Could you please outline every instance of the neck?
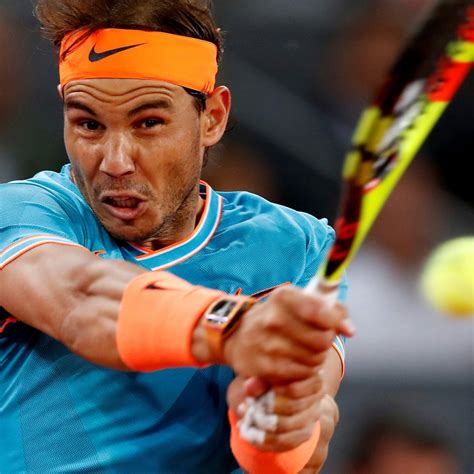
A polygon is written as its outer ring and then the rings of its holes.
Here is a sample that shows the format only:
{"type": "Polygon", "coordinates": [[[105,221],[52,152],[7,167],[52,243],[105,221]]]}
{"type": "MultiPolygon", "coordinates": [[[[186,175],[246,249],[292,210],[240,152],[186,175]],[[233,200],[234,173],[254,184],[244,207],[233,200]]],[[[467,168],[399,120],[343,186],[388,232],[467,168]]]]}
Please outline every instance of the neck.
{"type": "Polygon", "coordinates": [[[140,243],[141,246],[154,251],[174,244],[187,238],[194,230],[202,214],[205,203],[204,199],[199,194],[199,183],[197,189],[193,190],[174,214],[164,222],[159,232],[159,236],[152,238],[140,243]]]}

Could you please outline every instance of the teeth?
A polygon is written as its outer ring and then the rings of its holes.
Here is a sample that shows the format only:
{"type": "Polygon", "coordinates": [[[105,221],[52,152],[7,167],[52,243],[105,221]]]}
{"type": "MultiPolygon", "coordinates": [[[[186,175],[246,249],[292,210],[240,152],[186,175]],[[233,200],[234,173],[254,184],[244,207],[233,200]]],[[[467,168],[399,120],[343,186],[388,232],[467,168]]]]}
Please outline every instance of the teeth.
{"type": "Polygon", "coordinates": [[[139,202],[137,199],[133,198],[110,198],[110,202],[113,206],[117,207],[126,208],[134,208],[138,206],[139,202]]]}

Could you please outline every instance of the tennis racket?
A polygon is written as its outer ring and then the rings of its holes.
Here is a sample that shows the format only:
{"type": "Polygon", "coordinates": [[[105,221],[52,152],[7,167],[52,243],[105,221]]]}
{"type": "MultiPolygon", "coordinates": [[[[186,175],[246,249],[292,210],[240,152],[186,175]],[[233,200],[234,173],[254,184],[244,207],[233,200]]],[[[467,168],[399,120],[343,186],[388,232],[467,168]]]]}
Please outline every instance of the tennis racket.
{"type": "Polygon", "coordinates": [[[419,32],[410,42],[394,66],[372,104],[363,112],[353,137],[352,146],[345,159],[343,174],[345,188],[338,218],[335,225],[336,239],[318,274],[310,283],[306,290],[311,293],[316,290],[334,300],[337,298],[338,286],[345,270],[357,252],[389,195],[452,99],[470,70],[474,59],[474,0],[446,0],[440,2],[419,32]]]}
{"type": "MultiPolygon", "coordinates": [[[[369,107],[364,110],[355,131],[351,147],[346,156],[343,169],[344,188],[339,214],[335,225],[336,239],[318,273],[310,282],[305,292],[322,294],[330,304],[337,300],[339,285],[346,269],[358,250],[389,195],[454,96],[472,67],[474,59],[474,0],[442,0],[436,6],[402,53],[369,107]]],[[[265,407],[272,396],[271,391],[256,400],[251,400],[251,407],[240,425],[240,435],[250,442],[263,442],[265,432],[256,428],[255,421],[265,419],[265,407]]]]}

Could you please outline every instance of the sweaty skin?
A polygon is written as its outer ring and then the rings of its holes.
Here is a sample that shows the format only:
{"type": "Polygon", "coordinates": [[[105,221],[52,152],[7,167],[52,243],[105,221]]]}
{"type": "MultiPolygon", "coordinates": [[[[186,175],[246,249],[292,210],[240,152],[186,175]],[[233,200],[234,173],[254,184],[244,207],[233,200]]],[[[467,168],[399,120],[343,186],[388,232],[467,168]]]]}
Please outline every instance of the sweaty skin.
{"type": "MultiPolygon", "coordinates": [[[[134,242],[152,248],[159,248],[180,240],[191,233],[202,203],[198,190],[205,147],[213,145],[214,140],[201,136],[206,132],[202,129],[213,119],[212,113],[199,116],[189,95],[180,87],[156,81],[98,79],[72,82],[64,89],[65,117],[64,133],[67,152],[70,159],[78,186],[103,226],[117,239],[134,242]]],[[[215,112],[221,117],[230,102],[229,92],[222,87],[213,97],[222,101],[222,109],[215,112]]]]}
{"type": "MultiPolygon", "coordinates": [[[[219,142],[226,128],[231,104],[228,88],[218,87],[208,99],[204,113],[197,112],[192,98],[180,87],[157,81],[95,79],[74,82],[66,86],[64,92],[65,114],[65,143],[78,186],[102,225],[117,239],[135,242],[145,247],[156,249],[176,242],[191,234],[203,204],[198,189],[205,150],[219,142]]],[[[84,249],[47,244],[33,249],[12,262],[0,272],[0,300],[3,307],[20,320],[64,343],[71,351],[96,364],[119,370],[127,370],[117,352],[115,332],[122,295],[129,282],[146,270],[131,263],[103,260],[84,249]]],[[[313,377],[315,369],[324,367],[321,383],[332,393],[337,392],[340,376],[340,364],[334,351],[329,350],[336,334],[353,335],[344,307],[327,308],[317,296],[307,295],[297,288],[285,288],[278,291],[264,303],[253,307],[224,347],[225,360],[211,360],[201,325],[194,332],[192,348],[194,358],[205,363],[225,363],[244,376],[258,376],[267,381],[284,385],[313,377]]],[[[301,419],[287,420],[286,429],[300,430],[301,419]]],[[[305,434],[314,424],[310,418],[306,421],[305,434]]],[[[292,438],[294,447],[301,443],[301,435],[292,438]]],[[[276,436],[269,450],[283,441],[276,436]]],[[[319,393],[319,385],[311,390],[319,393]]]]}

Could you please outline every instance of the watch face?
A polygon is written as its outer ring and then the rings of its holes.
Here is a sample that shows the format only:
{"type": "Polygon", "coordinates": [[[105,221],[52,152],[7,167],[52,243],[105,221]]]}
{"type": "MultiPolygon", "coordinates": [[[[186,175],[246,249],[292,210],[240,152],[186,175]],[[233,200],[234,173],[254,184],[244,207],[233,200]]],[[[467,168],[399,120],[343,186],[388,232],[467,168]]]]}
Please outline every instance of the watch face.
{"type": "Polygon", "coordinates": [[[211,313],[206,316],[206,320],[210,323],[217,325],[224,325],[228,322],[230,313],[231,314],[238,303],[235,301],[221,300],[213,307],[211,313]]]}

